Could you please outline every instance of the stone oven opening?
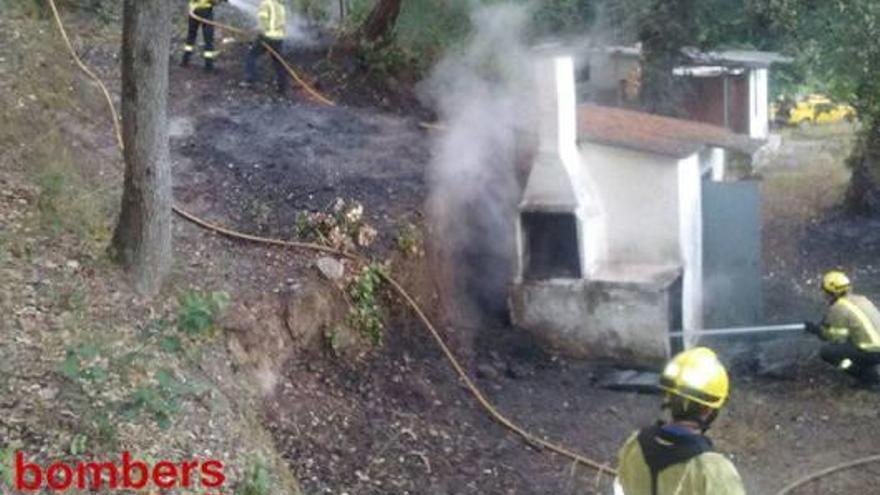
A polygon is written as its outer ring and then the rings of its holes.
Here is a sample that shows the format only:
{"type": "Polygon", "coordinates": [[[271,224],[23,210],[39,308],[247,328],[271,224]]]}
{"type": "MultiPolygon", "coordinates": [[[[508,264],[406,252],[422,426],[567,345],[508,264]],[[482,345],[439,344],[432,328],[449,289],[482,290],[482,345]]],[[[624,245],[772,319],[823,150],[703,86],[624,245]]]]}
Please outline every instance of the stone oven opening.
{"type": "Polygon", "coordinates": [[[580,259],[576,216],[571,213],[523,212],[521,219],[524,237],[524,279],[529,280],[543,280],[563,278],[578,279],[582,277],[582,271],[580,259]]]}

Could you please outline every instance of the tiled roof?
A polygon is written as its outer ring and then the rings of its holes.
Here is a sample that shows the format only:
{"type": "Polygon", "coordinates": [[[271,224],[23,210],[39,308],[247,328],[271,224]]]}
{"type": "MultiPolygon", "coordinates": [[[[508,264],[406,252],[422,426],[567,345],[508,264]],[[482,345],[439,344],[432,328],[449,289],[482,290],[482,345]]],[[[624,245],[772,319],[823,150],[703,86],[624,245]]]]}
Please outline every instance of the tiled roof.
{"type": "Polygon", "coordinates": [[[692,121],[661,116],[618,108],[587,104],[578,107],[578,140],[590,142],[679,158],[686,158],[708,146],[718,147],[751,155],[759,149],[762,143],[743,135],[736,134],[726,128],[692,121]]]}

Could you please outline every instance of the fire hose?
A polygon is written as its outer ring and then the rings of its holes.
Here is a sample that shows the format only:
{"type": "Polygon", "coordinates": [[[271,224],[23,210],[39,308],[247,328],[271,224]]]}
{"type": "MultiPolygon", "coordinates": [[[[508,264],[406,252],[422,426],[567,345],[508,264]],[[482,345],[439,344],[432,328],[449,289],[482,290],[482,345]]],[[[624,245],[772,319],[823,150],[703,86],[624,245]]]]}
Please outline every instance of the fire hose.
{"type": "MultiPolygon", "coordinates": [[[[383,278],[403,299],[429,331],[435,343],[439,346],[447,360],[473,397],[492,419],[518,436],[529,444],[558,454],[578,464],[597,470],[598,475],[616,476],[616,471],[607,464],[596,461],[539,437],[510,420],[496,409],[469,376],[466,371],[452,352],[439,332],[415,300],[390,274],[382,273],[383,278]]],[[[175,204],[171,206],[173,212],[188,221],[207,230],[230,238],[264,245],[325,252],[366,264],[364,259],[352,253],[339,250],[318,244],[269,238],[248,234],[204,220],[175,204]]],[[[100,87],[109,106],[120,151],[124,146],[121,129],[115,105],[109,91],[103,82],[81,59],[71,43],[54,0],[49,0],[55,23],[72,57],[81,70],[100,87]]],[[[292,77],[306,89],[310,88],[284,60],[285,66],[292,77]]],[[[316,99],[328,105],[334,104],[315,90],[311,90],[316,99]]],[[[244,30],[213,23],[216,27],[224,27],[244,34],[244,30]]],[[[271,49],[270,53],[282,60],[281,55],[271,49]]]]}

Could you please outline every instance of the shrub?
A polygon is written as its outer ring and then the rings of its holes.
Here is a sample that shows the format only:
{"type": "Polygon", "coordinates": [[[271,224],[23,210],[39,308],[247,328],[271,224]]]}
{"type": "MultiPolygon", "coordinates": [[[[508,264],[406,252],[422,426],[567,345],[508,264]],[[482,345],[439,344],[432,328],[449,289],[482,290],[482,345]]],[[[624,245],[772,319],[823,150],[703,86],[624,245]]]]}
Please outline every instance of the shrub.
{"type": "Polygon", "coordinates": [[[178,314],[178,328],[189,336],[198,336],[207,334],[213,331],[217,319],[222,315],[229,303],[229,295],[221,291],[216,291],[209,294],[202,294],[195,292],[190,292],[183,295],[180,300],[180,308],[178,314]]]}

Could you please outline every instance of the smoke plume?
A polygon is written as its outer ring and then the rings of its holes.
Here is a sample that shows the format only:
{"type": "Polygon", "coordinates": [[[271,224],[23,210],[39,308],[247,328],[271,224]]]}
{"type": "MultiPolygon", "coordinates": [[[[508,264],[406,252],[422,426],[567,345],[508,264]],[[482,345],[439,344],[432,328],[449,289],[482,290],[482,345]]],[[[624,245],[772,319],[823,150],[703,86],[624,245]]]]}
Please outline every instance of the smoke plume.
{"type": "Polygon", "coordinates": [[[515,251],[514,224],[520,192],[516,172],[518,130],[528,126],[530,103],[531,68],[529,51],[523,40],[529,13],[524,7],[500,4],[475,9],[471,17],[473,31],[464,49],[448,55],[435,68],[420,89],[423,95],[439,113],[445,129],[436,138],[429,177],[431,189],[428,205],[434,239],[441,239],[442,258],[448,268],[454,304],[470,319],[476,316],[498,321],[506,316],[506,287],[512,276],[515,251]]]}

